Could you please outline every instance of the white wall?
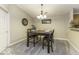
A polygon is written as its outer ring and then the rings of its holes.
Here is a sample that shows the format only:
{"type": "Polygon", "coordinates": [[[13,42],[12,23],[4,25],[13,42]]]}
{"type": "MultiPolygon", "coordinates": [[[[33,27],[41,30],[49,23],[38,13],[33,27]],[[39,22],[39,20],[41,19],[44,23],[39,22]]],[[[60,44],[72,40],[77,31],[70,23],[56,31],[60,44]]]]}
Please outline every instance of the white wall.
{"type": "Polygon", "coordinates": [[[66,39],[67,37],[68,24],[69,21],[68,14],[67,15],[59,16],[55,16],[52,23],[54,23],[55,31],[55,35],[54,33],[55,37],[56,38],[62,38],[66,39]]]}
{"type": "Polygon", "coordinates": [[[66,15],[55,16],[51,17],[52,21],[52,23],[50,24],[42,24],[41,21],[36,19],[35,21],[34,21],[36,26],[37,26],[38,29],[41,29],[50,30],[54,28],[55,30],[55,32],[54,37],[57,38],[67,38],[67,33],[69,20],[69,15],[68,14],[66,15]]]}
{"type": "Polygon", "coordinates": [[[27,13],[26,13],[15,5],[9,5],[8,9],[9,7],[10,20],[10,43],[13,43],[21,40],[26,38],[27,34],[26,36],[27,28],[29,28],[32,23],[31,22],[32,19],[29,17],[27,13]],[[21,19],[25,17],[26,19],[27,17],[28,23],[28,25],[27,26],[23,26],[21,22],[23,20],[21,19]]]}

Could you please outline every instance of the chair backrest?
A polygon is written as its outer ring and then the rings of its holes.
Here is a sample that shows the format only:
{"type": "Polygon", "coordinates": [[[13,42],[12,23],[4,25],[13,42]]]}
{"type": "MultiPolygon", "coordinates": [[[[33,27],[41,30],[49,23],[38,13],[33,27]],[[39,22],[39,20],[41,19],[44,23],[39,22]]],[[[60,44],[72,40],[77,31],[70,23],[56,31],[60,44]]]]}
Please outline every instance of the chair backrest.
{"type": "Polygon", "coordinates": [[[34,25],[32,25],[32,30],[36,30],[36,26],[34,25]]]}
{"type": "Polygon", "coordinates": [[[54,31],[55,30],[51,31],[51,33],[50,38],[53,39],[54,31]]]}
{"type": "Polygon", "coordinates": [[[36,35],[35,32],[37,31],[32,29],[27,29],[27,35],[28,37],[32,37],[36,35]]]}
{"type": "Polygon", "coordinates": [[[30,36],[31,30],[32,29],[27,29],[27,36],[30,36]]]}

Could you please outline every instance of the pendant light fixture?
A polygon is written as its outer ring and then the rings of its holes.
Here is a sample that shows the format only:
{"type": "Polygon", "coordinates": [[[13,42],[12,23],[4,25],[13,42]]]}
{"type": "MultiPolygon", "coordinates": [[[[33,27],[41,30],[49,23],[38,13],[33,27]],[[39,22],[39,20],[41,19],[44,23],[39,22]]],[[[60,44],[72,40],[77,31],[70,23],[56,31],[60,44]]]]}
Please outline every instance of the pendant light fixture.
{"type": "Polygon", "coordinates": [[[40,15],[36,17],[38,18],[36,19],[42,19],[40,20],[45,19],[47,18],[46,14],[48,13],[43,11],[45,10],[43,9],[44,5],[42,4],[41,3],[41,8],[40,15]]]}

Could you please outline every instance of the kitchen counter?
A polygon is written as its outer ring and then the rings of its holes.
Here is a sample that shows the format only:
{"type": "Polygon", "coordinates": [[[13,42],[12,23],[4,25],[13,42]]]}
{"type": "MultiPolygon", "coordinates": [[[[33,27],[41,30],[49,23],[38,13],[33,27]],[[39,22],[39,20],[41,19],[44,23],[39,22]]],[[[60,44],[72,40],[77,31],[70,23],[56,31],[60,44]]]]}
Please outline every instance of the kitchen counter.
{"type": "Polygon", "coordinates": [[[70,27],[70,30],[77,31],[79,31],[79,28],[74,28],[70,27]]]}

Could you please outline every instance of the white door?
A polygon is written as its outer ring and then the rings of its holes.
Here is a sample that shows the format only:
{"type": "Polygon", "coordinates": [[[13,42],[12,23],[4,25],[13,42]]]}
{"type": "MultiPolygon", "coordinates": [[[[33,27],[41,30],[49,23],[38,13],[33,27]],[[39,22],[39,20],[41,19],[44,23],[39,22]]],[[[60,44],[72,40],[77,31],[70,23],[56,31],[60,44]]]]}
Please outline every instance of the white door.
{"type": "Polygon", "coordinates": [[[8,43],[8,13],[1,9],[0,10],[0,53],[2,51],[7,47],[8,43]]]}

